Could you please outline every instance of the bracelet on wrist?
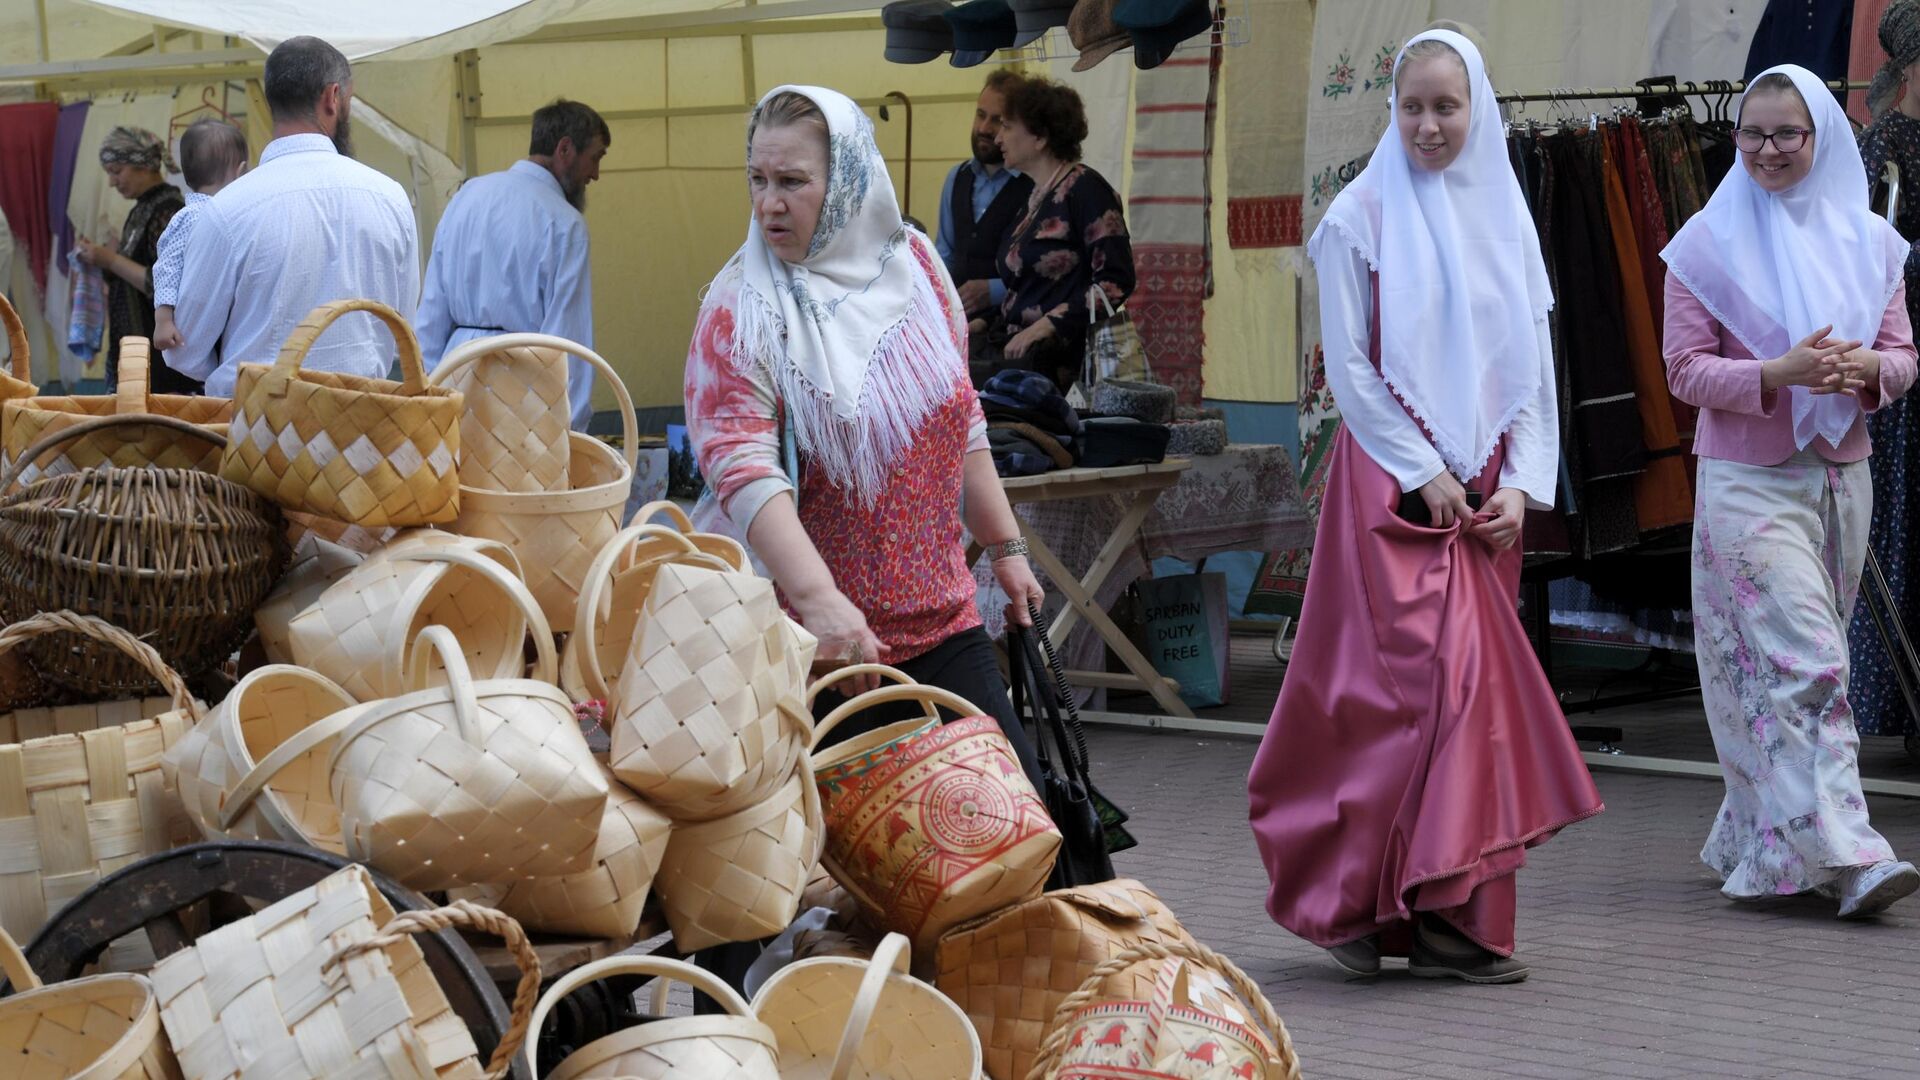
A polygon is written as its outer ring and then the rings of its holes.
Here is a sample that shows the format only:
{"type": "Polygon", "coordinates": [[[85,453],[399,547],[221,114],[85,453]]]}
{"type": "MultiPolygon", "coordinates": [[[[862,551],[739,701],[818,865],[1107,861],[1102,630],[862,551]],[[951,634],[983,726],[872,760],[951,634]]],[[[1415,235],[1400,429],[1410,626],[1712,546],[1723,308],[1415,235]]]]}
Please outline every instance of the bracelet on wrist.
{"type": "Polygon", "coordinates": [[[992,561],[996,561],[1015,556],[1026,556],[1030,550],[1027,538],[1020,536],[1001,544],[991,545],[990,549],[992,561]]]}

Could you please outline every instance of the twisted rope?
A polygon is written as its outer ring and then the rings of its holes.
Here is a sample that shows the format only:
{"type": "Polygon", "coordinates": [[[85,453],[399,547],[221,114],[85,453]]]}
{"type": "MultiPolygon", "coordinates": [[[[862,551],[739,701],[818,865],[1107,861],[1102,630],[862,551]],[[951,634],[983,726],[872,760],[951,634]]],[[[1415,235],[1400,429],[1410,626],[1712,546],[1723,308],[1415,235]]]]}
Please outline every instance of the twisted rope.
{"type": "Polygon", "coordinates": [[[172,700],[176,709],[198,723],[202,718],[201,710],[181,678],[152,646],[124,630],[96,617],[63,610],[40,613],[7,626],[0,633],[0,655],[33,638],[60,632],[75,633],[116,647],[133,659],[160,683],[172,700]]]}
{"type": "Polygon", "coordinates": [[[1238,995],[1254,1010],[1256,1020],[1271,1037],[1281,1066],[1280,1080],[1300,1080],[1302,1070],[1289,1032],[1257,985],[1232,961],[1201,944],[1141,942],[1126,948],[1092,970],[1079,989],[1066,997],[1056,1011],[1046,1036],[1025,1080],[1046,1080],[1055,1071],[1067,1041],[1073,1016],[1100,997],[1107,979],[1144,960],[1185,959],[1205,966],[1224,976],[1238,995]]]}
{"type": "Polygon", "coordinates": [[[502,1080],[525,1043],[541,980],[541,963],[519,922],[499,911],[463,899],[441,908],[400,913],[383,927],[381,934],[344,948],[323,966],[323,971],[358,955],[387,948],[416,933],[436,933],[452,928],[473,929],[502,938],[522,972],[511,1007],[510,1023],[496,1047],[485,1074],[486,1080],[502,1080]]]}

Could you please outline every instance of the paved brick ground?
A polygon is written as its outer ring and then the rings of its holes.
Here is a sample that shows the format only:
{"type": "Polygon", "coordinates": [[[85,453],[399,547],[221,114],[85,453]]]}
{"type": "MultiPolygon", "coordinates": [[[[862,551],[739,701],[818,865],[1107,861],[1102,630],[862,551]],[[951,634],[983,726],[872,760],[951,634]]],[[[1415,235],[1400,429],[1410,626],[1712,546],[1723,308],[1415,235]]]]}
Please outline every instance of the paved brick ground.
{"type": "MultiPolygon", "coordinates": [[[[1265,987],[1293,1034],[1309,1077],[1842,1077],[1920,1076],[1920,899],[1910,900],[1874,923],[1841,924],[1826,903],[1792,900],[1757,908],[1736,907],[1723,900],[1696,854],[1719,799],[1718,783],[1604,773],[1596,775],[1609,810],[1534,851],[1520,878],[1520,951],[1533,967],[1532,979],[1516,986],[1477,987],[1412,979],[1392,967],[1374,982],[1348,982],[1320,951],[1277,928],[1264,913],[1265,879],[1245,819],[1244,779],[1254,751],[1252,741],[1100,729],[1093,733],[1096,776],[1103,789],[1132,812],[1141,847],[1116,859],[1120,870],[1153,886],[1199,938],[1234,958],[1265,987]]],[[[1902,853],[1920,854],[1920,802],[1884,799],[1873,805],[1876,824],[1902,853]]]]}

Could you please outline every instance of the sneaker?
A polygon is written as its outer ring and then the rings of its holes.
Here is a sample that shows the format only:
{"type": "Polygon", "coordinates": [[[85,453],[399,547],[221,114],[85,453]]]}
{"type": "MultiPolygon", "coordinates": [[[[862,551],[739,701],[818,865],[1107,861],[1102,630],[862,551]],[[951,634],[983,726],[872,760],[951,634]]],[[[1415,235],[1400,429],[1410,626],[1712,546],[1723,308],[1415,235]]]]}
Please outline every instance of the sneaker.
{"type": "Polygon", "coordinates": [[[1350,975],[1358,977],[1371,977],[1379,974],[1381,967],[1380,955],[1377,936],[1370,936],[1325,949],[1338,967],[1350,975]]]}
{"type": "Polygon", "coordinates": [[[1889,860],[1867,866],[1850,868],[1842,879],[1842,890],[1838,917],[1842,919],[1864,919],[1878,914],[1895,902],[1920,889],[1920,872],[1910,862],[1889,860]]]}
{"type": "Polygon", "coordinates": [[[1530,974],[1530,968],[1523,962],[1510,957],[1502,957],[1457,934],[1449,928],[1435,927],[1431,919],[1423,918],[1417,927],[1408,968],[1409,974],[1419,978],[1453,978],[1474,984],[1503,984],[1524,981],[1530,974]]]}

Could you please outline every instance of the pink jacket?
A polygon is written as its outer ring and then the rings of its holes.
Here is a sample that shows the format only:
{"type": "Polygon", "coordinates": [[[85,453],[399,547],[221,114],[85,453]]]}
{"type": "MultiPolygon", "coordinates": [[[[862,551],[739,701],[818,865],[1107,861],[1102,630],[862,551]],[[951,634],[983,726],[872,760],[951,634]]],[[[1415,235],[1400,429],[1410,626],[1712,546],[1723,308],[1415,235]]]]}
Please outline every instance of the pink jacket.
{"type": "MultiPolygon", "coordinates": [[[[1677,398],[1700,408],[1693,450],[1699,456],[1761,466],[1780,465],[1796,452],[1791,408],[1786,393],[1762,390],[1761,362],[1731,332],[1722,327],[1695,295],[1669,273],[1665,285],[1664,351],[1670,388],[1677,398]]],[[[1881,357],[1878,392],[1864,389],[1857,398],[1865,413],[1903,395],[1916,380],[1916,353],[1903,285],[1892,297],[1872,347],[1881,357]]],[[[1851,462],[1867,458],[1871,451],[1863,414],[1836,448],[1817,436],[1809,446],[1831,462],[1851,462]]]]}

